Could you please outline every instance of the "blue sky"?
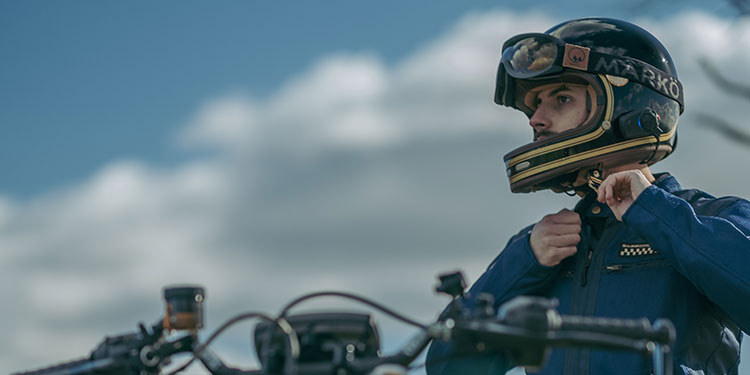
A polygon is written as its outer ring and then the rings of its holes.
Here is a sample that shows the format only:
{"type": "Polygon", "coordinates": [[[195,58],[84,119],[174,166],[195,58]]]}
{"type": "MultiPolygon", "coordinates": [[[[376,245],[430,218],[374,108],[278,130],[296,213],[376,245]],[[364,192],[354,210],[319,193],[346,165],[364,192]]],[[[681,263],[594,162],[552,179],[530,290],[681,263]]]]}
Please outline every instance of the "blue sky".
{"type": "Polygon", "coordinates": [[[269,95],[287,76],[296,74],[325,54],[337,51],[375,51],[388,61],[398,58],[420,43],[449,26],[464,10],[448,2],[431,4],[427,10],[424,3],[387,2],[379,5],[340,1],[321,6],[313,2],[226,2],[218,5],[195,1],[179,2],[106,2],[3,2],[0,11],[0,47],[5,52],[0,73],[4,83],[1,91],[3,135],[0,147],[0,167],[6,174],[0,190],[19,197],[26,197],[81,178],[116,158],[135,157],[167,163],[185,156],[168,147],[168,140],[200,102],[228,90],[242,90],[258,96],[269,95]]]}
{"type": "MultiPolygon", "coordinates": [[[[347,290],[367,295],[426,322],[446,303],[431,293],[436,273],[461,268],[474,281],[512,234],[548,213],[574,205],[575,199],[549,193],[511,195],[502,167],[502,154],[528,141],[530,134],[524,115],[495,106],[491,101],[499,44],[519,32],[540,31],[568,18],[595,15],[613,16],[634,21],[656,34],[670,49],[685,87],[687,109],[680,122],[680,148],[654,169],[672,171],[686,187],[700,187],[716,195],[749,195],[750,177],[744,172],[749,150],[697,124],[696,113],[714,113],[742,126],[748,117],[747,102],[719,92],[696,66],[695,57],[707,55],[740,82],[750,82],[750,22],[735,19],[727,2],[637,1],[607,5],[592,0],[574,3],[539,2],[530,10],[526,1],[282,2],[115,1],[0,1],[0,171],[0,300],[13,302],[0,309],[0,327],[7,339],[0,343],[0,371],[11,371],[78,357],[88,352],[104,335],[133,330],[137,321],[151,321],[161,312],[160,291],[164,285],[182,282],[200,283],[207,288],[209,330],[236,313],[250,309],[271,312],[301,293],[323,289],[347,290]]],[[[247,331],[238,330],[216,344],[218,352],[243,364],[247,359],[247,331]]],[[[385,346],[402,344],[408,332],[384,319],[385,346]]]]}
{"type": "MultiPolygon", "coordinates": [[[[195,1],[136,2],[94,1],[53,2],[0,1],[0,50],[4,52],[0,67],[0,103],[4,103],[0,116],[0,170],[4,171],[0,192],[23,200],[82,179],[111,161],[123,158],[137,158],[163,164],[174,163],[191,156],[172,147],[170,140],[200,103],[232,89],[263,97],[272,94],[289,76],[294,76],[326,54],[341,51],[371,51],[389,65],[448,28],[469,11],[479,12],[496,8],[525,9],[527,1],[442,1],[422,2],[382,1],[376,2],[329,1],[324,3],[305,1],[290,2],[228,1],[218,4],[195,1]]],[[[654,17],[685,9],[701,7],[712,13],[726,16],[732,12],[726,2],[640,2],[636,1],[604,6],[595,1],[573,3],[537,2],[535,7],[564,19],[582,14],[633,17],[645,14],[654,17]]]]}

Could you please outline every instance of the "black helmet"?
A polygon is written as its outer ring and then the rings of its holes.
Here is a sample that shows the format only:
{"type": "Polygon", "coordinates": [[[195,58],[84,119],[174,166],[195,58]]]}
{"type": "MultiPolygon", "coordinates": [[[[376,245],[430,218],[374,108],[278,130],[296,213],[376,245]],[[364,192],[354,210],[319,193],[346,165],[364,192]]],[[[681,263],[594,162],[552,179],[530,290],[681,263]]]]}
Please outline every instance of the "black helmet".
{"type": "Polygon", "coordinates": [[[504,158],[512,192],[529,192],[548,188],[558,192],[571,190],[579,171],[583,169],[605,169],[639,162],[650,165],[664,158],[671,153],[676,145],[676,130],[678,119],[684,108],[683,90],[670,55],[662,44],[646,30],[625,21],[603,18],[588,18],[564,22],[543,33],[521,34],[505,42],[498,70],[495,98],[496,103],[521,110],[531,118],[536,108],[529,95],[545,85],[564,83],[586,85],[588,118],[579,127],[538,140],[509,152],[504,158]]]}

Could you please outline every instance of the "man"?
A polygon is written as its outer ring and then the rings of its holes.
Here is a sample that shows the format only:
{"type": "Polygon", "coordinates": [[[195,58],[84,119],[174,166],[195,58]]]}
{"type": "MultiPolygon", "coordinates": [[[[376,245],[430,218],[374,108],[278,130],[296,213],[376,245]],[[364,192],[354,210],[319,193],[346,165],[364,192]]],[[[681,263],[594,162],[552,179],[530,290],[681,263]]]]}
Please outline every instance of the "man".
{"type": "MultiPolygon", "coordinates": [[[[498,73],[495,102],[526,112],[534,134],[534,141],[507,154],[505,160],[512,192],[530,192],[546,189],[583,196],[573,211],[565,209],[549,216],[516,234],[461,301],[466,308],[474,308],[478,294],[491,293],[497,306],[520,294],[558,298],[560,313],[626,318],[670,319],[676,326],[677,336],[673,350],[676,374],[737,374],[742,332],[750,330],[750,205],[749,201],[732,197],[718,199],[698,190],[683,190],[674,177],[667,174],[653,175],[648,167],[671,154],[676,145],[676,126],[684,106],[682,87],[668,51],[654,36],[636,25],[613,19],[592,18],[567,21],[541,34],[522,34],[505,42],[498,73]]],[[[652,372],[650,360],[634,353],[580,349],[555,349],[543,370],[543,374],[648,374],[652,372]]],[[[498,354],[482,360],[450,357],[455,350],[451,343],[435,341],[428,352],[428,374],[504,373],[512,364],[498,354]]]]}

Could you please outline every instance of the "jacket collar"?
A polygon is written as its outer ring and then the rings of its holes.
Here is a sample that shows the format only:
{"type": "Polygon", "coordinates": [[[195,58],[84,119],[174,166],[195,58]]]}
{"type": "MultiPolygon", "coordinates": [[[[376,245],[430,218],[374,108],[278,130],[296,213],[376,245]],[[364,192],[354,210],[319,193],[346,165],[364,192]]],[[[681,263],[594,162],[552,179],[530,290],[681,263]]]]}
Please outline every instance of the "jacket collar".
{"type": "Polygon", "coordinates": [[[666,173],[661,173],[653,175],[656,179],[653,184],[662,189],[670,193],[682,190],[682,188],[678,181],[671,174],[664,172],[666,173]]]}

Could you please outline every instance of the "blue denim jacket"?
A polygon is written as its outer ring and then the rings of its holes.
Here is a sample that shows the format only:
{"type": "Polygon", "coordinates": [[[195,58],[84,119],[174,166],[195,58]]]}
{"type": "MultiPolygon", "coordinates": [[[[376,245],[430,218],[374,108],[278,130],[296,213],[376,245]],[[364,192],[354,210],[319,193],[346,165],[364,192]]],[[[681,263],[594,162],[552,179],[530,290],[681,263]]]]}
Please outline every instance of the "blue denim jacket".
{"type": "MultiPolygon", "coordinates": [[[[582,218],[582,232],[577,254],[550,268],[538,263],[529,246],[530,225],[512,238],[506,247],[471,288],[462,303],[471,309],[479,293],[491,293],[497,306],[518,295],[533,295],[556,298],[560,301],[559,312],[570,314],[625,318],[669,319],[675,324],[677,335],[674,351],[674,374],[737,374],[742,331],[750,331],[750,201],[738,198],[716,198],[698,190],[682,190],[676,179],[666,174],[660,176],[654,184],[642,192],[623,217],[623,222],[618,222],[607,207],[588,196],[575,207],[582,218]],[[596,220],[605,224],[597,237],[593,235],[596,220]]],[[[553,349],[542,374],[651,374],[651,361],[636,353],[580,349],[553,349]]],[[[450,343],[434,342],[428,353],[428,374],[503,374],[511,365],[503,358],[495,357],[441,361],[454,350],[450,343]]]]}

